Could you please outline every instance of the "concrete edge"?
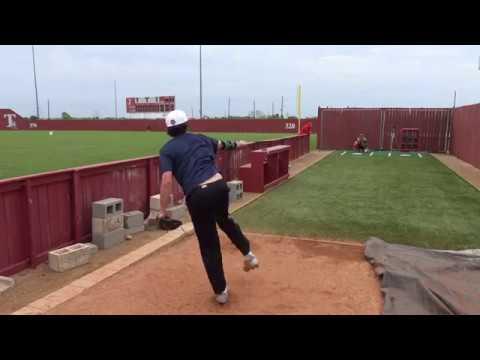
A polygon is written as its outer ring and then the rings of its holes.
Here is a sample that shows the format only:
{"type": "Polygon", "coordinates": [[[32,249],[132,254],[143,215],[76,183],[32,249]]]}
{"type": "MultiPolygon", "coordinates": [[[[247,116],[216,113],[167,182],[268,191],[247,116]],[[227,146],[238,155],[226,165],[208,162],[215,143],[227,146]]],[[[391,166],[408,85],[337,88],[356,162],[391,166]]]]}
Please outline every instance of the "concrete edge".
{"type": "Polygon", "coordinates": [[[466,165],[472,167],[476,169],[474,166],[460,159],[453,155],[440,154],[436,154],[432,153],[431,155],[440,162],[446,167],[449,169],[460,178],[472,186],[477,190],[480,191],[480,187],[479,184],[472,181],[459,171],[453,167],[446,161],[444,161],[446,156],[447,157],[449,156],[454,158],[458,161],[463,165],[466,165]]]}
{"type": "MultiPolygon", "coordinates": [[[[364,248],[365,244],[361,242],[356,242],[349,240],[341,241],[343,240],[337,240],[317,239],[313,238],[299,237],[288,235],[278,235],[278,236],[285,237],[297,241],[307,241],[320,243],[328,245],[334,245],[351,247],[364,248]]],[[[250,236],[269,237],[276,237],[277,235],[274,234],[266,234],[250,232],[245,232],[245,234],[250,236]]]]}
{"type": "Polygon", "coordinates": [[[194,233],[193,224],[188,223],[173,231],[170,231],[149,243],[124,255],[113,261],[81,277],[67,285],[41,298],[36,300],[14,312],[10,315],[43,315],[50,310],[59,305],[67,301],[115,274],[161,249],[173,245],[194,233]]]}

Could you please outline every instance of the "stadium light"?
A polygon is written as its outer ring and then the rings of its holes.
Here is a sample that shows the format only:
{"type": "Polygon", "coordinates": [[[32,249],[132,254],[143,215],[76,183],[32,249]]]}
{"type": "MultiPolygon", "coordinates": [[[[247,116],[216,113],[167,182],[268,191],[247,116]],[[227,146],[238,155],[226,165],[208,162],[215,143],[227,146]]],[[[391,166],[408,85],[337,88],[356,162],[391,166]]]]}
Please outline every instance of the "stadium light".
{"type": "Polygon", "coordinates": [[[36,75],[35,56],[34,47],[32,44],[32,53],[33,65],[34,79],[34,83],[36,99],[36,107],[37,119],[39,119],[39,106],[38,97],[37,80],[36,75]]]}

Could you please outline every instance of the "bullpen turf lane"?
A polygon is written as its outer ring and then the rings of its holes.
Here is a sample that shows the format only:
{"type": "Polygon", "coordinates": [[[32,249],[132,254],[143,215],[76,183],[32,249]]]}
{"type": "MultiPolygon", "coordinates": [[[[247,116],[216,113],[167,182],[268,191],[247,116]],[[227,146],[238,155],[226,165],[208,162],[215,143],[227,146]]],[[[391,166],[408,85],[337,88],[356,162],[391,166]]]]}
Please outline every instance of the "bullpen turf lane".
{"type": "Polygon", "coordinates": [[[468,184],[430,155],[403,157],[396,151],[389,157],[387,152],[357,156],[350,152],[337,151],[291,180],[250,205],[235,213],[235,217],[241,225],[250,231],[301,236],[353,239],[363,241],[370,236],[380,237],[389,242],[425,247],[452,249],[480,248],[480,223],[477,218],[480,213],[480,192],[468,184]]]}

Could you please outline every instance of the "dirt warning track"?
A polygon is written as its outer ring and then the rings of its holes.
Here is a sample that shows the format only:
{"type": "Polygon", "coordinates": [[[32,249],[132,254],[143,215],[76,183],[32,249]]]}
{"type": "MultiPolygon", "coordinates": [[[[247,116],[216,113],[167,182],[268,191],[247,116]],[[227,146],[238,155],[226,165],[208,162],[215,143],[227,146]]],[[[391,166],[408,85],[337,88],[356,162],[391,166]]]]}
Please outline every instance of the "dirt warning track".
{"type": "Polygon", "coordinates": [[[270,235],[266,236],[249,234],[253,249],[261,262],[260,268],[246,274],[242,269],[242,256],[226,237],[222,237],[223,259],[226,276],[231,290],[230,304],[219,306],[213,301],[211,289],[201,261],[196,237],[191,236],[176,245],[159,251],[94,286],[68,301],[50,310],[47,314],[324,314],[381,314],[382,300],[378,281],[369,263],[364,259],[362,246],[346,246],[270,235]]]}

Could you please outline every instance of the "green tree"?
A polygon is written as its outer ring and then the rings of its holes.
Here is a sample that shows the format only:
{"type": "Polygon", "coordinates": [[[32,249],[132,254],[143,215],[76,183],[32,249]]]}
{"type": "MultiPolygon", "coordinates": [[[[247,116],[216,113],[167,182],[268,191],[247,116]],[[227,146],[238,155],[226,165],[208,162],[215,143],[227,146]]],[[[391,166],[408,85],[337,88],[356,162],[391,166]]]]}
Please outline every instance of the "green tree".
{"type": "Polygon", "coordinates": [[[62,112],[61,116],[63,120],[64,119],[66,120],[68,119],[72,119],[72,116],[66,112],[62,112]]]}

